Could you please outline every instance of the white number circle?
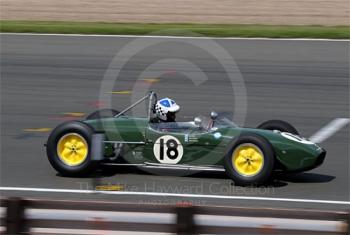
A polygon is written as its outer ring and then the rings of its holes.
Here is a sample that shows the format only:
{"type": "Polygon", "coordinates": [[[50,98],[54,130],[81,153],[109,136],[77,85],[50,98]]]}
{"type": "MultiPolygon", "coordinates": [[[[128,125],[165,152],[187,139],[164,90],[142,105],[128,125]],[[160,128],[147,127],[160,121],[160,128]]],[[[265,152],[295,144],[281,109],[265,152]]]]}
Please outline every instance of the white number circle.
{"type": "Polygon", "coordinates": [[[160,163],[171,164],[177,164],[182,159],[183,153],[183,147],[180,141],[176,138],[170,135],[165,135],[160,137],[156,140],[156,141],[153,147],[153,151],[156,158],[160,163]]]}
{"type": "Polygon", "coordinates": [[[306,144],[314,144],[314,143],[310,141],[299,137],[299,136],[291,134],[292,133],[285,132],[281,132],[281,135],[288,139],[301,143],[306,144]]]}

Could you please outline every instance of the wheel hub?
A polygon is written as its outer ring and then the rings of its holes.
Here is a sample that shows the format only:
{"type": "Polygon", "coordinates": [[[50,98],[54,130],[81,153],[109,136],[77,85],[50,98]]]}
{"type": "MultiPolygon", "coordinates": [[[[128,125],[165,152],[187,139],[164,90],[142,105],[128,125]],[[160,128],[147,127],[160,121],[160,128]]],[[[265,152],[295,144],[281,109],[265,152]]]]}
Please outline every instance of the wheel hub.
{"type": "Polygon", "coordinates": [[[262,170],[264,163],[264,156],[262,152],[259,147],[253,144],[249,143],[245,143],[238,146],[237,146],[232,155],[232,164],[237,173],[238,173],[243,176],[247,177],[251,177],[256,175],[262,170]]]}
{"type": "Polygon", "coordinates": [[[80,135],[76,133],[70,133],[61,137],[57,145],[57,152],[58,156],[63,163],[70,166],[75,166],[79,165],[83,163],[87,157],[88,151],[88,146],[86,140],[80,135]]]}

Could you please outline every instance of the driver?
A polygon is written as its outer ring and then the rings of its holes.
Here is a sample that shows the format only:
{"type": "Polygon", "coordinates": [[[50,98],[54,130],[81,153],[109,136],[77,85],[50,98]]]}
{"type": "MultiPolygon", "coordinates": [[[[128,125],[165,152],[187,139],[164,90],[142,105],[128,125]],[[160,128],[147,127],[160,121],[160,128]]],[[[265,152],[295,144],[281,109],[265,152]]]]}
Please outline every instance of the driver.
{"type": "Polygon", "coordinates": [[[175,103],[175,101],[169,98],[165,98],[158,100],[155,106],[155,113],[157,117],[160,122],[175,122],[176,117],[176,113],[180,110],[180,106],[175,103]]]}

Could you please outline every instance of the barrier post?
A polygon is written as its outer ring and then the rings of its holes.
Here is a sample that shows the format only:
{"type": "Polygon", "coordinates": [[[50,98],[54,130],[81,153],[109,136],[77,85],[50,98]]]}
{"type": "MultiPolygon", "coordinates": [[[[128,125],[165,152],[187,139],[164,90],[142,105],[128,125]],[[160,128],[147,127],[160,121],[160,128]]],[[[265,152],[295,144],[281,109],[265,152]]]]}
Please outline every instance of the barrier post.
{"type": "Polygon", "coordinates": [[[9,198],[7,202],[6,229],[6,234],[14,235],[15,234],[24,234],[25,226],[24,209],[25,211],[25,202],[23,199],[16,197],[12,197],[14,198],[9,198]]]}
{"type": "Polygon", "coordinates": [[[347,219],[347,234],[350,234],[350,210],[348,210],[347,219]]]}
{"type": "Polygon", "coordinates": [[[187,203],[180,203],[182,204],[177,204],[176,211],[176,215],[177,219],[176,224],[176,233],[179,235],[191,235],[196,234],[196,227],[194,219],[195,209],[191,204],[187,203]]]}

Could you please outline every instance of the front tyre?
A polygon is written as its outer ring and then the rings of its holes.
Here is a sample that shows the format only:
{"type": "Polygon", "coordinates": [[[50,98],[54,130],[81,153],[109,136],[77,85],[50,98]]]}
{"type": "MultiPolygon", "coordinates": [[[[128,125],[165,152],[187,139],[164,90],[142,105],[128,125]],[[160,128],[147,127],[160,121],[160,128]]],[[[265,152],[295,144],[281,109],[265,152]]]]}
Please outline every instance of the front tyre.
{"type": "Polygon", "coordinates": [[[48,160],[55,170],[64,176],[83,176],[88,174],[95,170],[97,162],[91,160],[91,139],[94,132],[92,128],[83,122],[75,121],[71,121],[62,124],[56,127],[51,133],[48,139],[46,148],[48,160]]]}
{"type": "Polygon", "coordinates": [[[270,178],[274,167],[274,152],[272,147],[270,143],[264,138],[260,136],[251,134],[238,137],[238,139],[234,140],[228,150],[225,156],[224,161],[224,165],[227,173],[230,178],[234,181],[236,185],[244,186],[255,185],[262,185],[266,183],[270,178]]]}
{"type": "Polygon", "coordinates": [[[296,128],[291,125],[290,123],[280,120],[270,120],[261,124],[257,127],[258,129],[273,130],[277,130],[283,132],[287,132],[295,135],[299,135],[299,133],[296,128]]]}

